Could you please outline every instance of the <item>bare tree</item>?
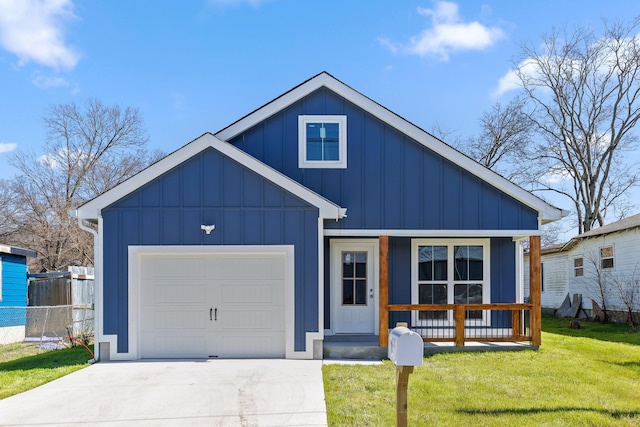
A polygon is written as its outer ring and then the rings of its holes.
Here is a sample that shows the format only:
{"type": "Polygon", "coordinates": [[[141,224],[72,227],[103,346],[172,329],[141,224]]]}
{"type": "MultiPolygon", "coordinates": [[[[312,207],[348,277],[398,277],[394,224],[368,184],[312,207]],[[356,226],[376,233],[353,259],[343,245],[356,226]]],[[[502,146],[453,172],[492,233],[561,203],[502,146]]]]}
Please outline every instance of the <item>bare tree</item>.
{"type": "Polygon", "coordinates": [[[640,300],[640,278],[638,275],[638,265],[637,263],[634,269],[629,275],[615,275],[612,279],[614,288],[620,300],[624,306],[627,312],[627,322],[632,329],[634,326],[634,313],[638,311],[640,300]]]}
{"type": "Polygon", "coordinates": [[[6,219],[13,216],[16,205],[15,201],[16,197],[13,191],[11,182],[7,180],[1,179],[0,182],[0,218],[4,218],[6,220],[0,221],[0,243],[9,242],[12,235],[16,228],[8,221],[6,219]]]}
{"type": "Polygon", "coordinates": [[[15,229],[13,241],[38,252],[38,256],[31,266],[39,271],[55,270],[76,264],[92,264],[93,258],[91,237],[69,217],[69,211],[121,182],[157,159],[161,153],[150,153],[144,148],[148,140],[141,115],[137,109],[103,105],[99,100],[91,99],[80,107],[74,103],[50,106],[44,119],[47,135],[42,156],[32,152],[16,152],[10,158],[11,164],[19,170],[20,174],[12,183],[14,212],[9,218],[15,229]]]}
{"type": "Polygon", "coordinates": [[[629,24],[604,22],[604,35],[598,36],[589,28],[578,28],[571,32],[554,31],[544,36],[542,45],[521,45],[521,56],[516,59],[515,74],[527,97],[532,109],[530,116],[538,131],[539,138],[529,151],[527,170],[537,184],[534,191],[552,191],[568,198],[573,204],[577,217],[577,226],[580,233],[590,230],[596,224],[603,225],[608,211],[624,207],[625,192],[638,184],[640,178],[637,166],[630,163],[624,155],[637,147],[637,136],[631,132],[640,118],[640,39],[636,35],[640,26],[640,19],[636,18],[629,24]]]}
{"type": "Polygon", "coordinates": [[[530,140],[533,123],[524,110],[525,104],[525,97],[516,97],[505,105],[498,102],[493,105],[490,110],[484,113],[480,119],[480,135],[471,138],[459,147],[466,154],[488,168],[515,182],[522,181],[521,169],[513,166],[520,164],[530,140]]]}
{"type": "Polygon", "coordinates": [[[587,291],[592,300],[601,308],[602,316],[599,320],[605,323],[609,322],[609,305],[613,289],[612,286],[610,274],[607,270],[603,268],[600,256],[599,250],[593,249],[584,254],[584,261],[593,268],[585,269],[585,271],[589,271],[589,275],[586,275],[587,283],[587,291]]]}

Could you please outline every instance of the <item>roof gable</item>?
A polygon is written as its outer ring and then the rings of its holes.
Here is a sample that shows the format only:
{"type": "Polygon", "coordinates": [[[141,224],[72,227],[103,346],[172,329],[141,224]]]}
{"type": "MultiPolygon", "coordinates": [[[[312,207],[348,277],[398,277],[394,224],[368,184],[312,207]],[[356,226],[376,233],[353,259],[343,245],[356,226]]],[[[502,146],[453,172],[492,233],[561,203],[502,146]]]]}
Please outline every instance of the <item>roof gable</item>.
{"type": "Polygon", "coordinates": [[[618,233],[640,228],[640,213],[630,217],[590,230],[574,237],[567,242],[561,250],[571,250],[581,242],[588,239],[603,236],[614,233],[618,233]]]}
{"type": "Polygon", "coordinates": [[[389,110],[325,72],[324,71],[261,107],[215,134],[221,140],[228,141],[303,98],[323,87],[327,88],[357,106],[445,158],[538,212],[542,223],[553,221],[561,218],[567,213],[549,204],[541,199],[480,164],[401,117],[389,110]]]}
{"type": "Polygon", "coordinates": [[[106,192],[81,206],[75,212],[76,217],[86,219],[94,219],[100,217],[100,211],[177,166],[197,154],[210,147],[250,169],[282,188],[319,209],[320,218],[340,219],[346,215],[346,209],[342,208],[254,158],[244,152],[208,133],[205,134],[170,154],[132,177],[106,192]]]}

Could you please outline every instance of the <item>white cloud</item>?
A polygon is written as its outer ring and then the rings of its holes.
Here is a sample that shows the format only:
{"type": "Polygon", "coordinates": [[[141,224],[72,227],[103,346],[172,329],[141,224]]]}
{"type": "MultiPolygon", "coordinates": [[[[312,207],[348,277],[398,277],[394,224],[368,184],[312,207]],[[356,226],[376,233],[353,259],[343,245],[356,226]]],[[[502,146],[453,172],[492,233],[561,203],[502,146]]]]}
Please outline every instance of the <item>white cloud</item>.
{"type": "Polygon", "coordinates": [[[69,86],[69,82],[67,82],[64,78],[60,77],[48,77],[40,75],[36,75],[33,80],[32,83],[36,86],[40,88],[46,89],[56,87],[64,87],[69,86]]]}
{"type": "Polygon", "coordinates": [[[50,154],[44,154],[39,157],[38,160],[40,163],[52,169],[57,169],[59,165],[59,163],[54,155],[50,154]]]}
{"type": "Polygon", "coordinates": [[[0,142],[0,153],[6,153],[14,151],[17,147],[17,144],[15,143],[6,143],[0,142]]]}
{"type": "Polygon", "coordinates": [[[411,37],[408,43],[396,43],[384,38],[379,39],[380,43],[394,53],[400,52],[402,53],[433,57],[442,61],[448,61],[451,52],[470,50],[482,50],[488,48],[504,37],[504,31],[498,27],[488,27],[476,21],[470,22],[464,22],[459,15],[459,7],[456,3],[445,1],[436,1],[434,9],[418,8],[418,13],[423,16],[430,17],[431,25],[420,33],[411,37]]]}
{"type": "Polygon", "coordinates": [[[518,79],[514,70],[509,70],[504,76],[499,79],[498,85],[492,94],[494,98],[500,97],[500,96],[509,91],[519,88],[520,86],[518,82],[518,79]]]}
{"type": "MultiPolygon", "coordinates": [[[[520,81],[514,69],[511,69],[498,80],[498,84],[492,93],[493,97],[499,97],[507,92],[521,88],[520,81]]],[[[535,77],[540,75],[538,67],[534,61],[530,59],[521,62],[517,67],[524,75],[535,77]]]]}
{"type": "Polygon", "coordinates": [[[16,55],[21,66],[33,62],[56,69],[73,69],[79,60],[79,54],[65,44],[63,30],[63,21],[76,18],[72,11],[73,5],[71,0],[0,0],[0,47],[16,55]]]}

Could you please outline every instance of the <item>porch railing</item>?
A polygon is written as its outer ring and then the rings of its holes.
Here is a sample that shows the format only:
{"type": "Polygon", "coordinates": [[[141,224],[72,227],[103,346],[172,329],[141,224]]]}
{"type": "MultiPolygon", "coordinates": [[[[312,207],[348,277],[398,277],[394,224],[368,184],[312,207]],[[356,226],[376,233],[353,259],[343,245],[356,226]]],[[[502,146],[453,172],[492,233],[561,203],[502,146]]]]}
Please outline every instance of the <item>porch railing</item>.
{"type": "Polygon", "coordinates": [[[531,325],[531,312],[534,304],[522,303],[494,303],[490,304],[388,304],[388,312],[410,312],[409,328],[420,334],[425,342],[452,342],[457,346],[464,346],[465,342],[534,342],[531,325]]]}

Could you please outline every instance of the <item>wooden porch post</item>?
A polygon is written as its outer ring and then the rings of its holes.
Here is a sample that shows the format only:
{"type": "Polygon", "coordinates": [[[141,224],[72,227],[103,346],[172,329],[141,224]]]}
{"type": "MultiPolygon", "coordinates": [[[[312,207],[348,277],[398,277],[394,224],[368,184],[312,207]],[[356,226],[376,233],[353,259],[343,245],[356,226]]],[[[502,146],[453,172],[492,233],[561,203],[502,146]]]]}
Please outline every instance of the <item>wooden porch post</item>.
{"type": "Polygon", "coordinates": [[[455,324],[455,346],[459,347],[464,346],[465,338],[465,322],[466,310],[463,305],[456,305],[454,312],[455,324]]]}
{"type": "Polygon", "coordinates": [[[537,346],[541,346],[541,299],[540,276],[541,266],[540,250],[541,252],[540,236],[530,236],[529,240],[530,244],[530,302],[532,306],[530,318],[530,322],[532,341],[532,345],[537,346]]]}
{"type": "Polygon", "coordinates": [[[388,343],[388,307],[389,303],[388,298],[388,236],[379,236],[379,347],[387,347],[388,343]]]}

